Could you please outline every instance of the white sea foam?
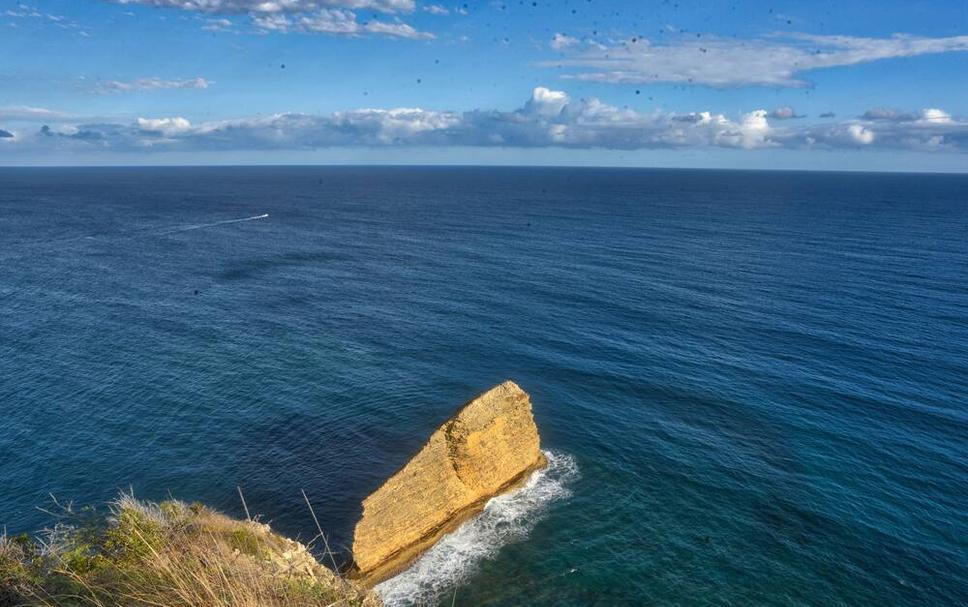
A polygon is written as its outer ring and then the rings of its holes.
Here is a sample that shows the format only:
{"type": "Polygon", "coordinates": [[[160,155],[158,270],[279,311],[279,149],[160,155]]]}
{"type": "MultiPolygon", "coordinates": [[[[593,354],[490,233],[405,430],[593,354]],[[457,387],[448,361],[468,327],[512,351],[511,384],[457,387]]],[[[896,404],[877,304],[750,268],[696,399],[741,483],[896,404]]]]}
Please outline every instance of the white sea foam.
{"type": "Polygon", "coordinates": [[[396,576],[377,585],[375,589],[388,607],[401,607],[433,604],[458,585],[484,560],[494,557],[503,546],[524,539],[543,516],[549,504],[572,495],[568,487],[578,476],[578,467],[573,457],[562,453],[545,452],[549,466],[534,473],[523,486],[488,501],[483,511],[440,540],[408,569],[396,576]]]}

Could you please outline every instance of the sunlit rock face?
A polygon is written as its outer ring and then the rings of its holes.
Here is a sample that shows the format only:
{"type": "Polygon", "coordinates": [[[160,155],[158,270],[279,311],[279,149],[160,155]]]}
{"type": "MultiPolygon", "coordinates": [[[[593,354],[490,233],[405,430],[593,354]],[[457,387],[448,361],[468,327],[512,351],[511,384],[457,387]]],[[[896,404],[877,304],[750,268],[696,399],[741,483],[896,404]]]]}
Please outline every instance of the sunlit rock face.
{"type": "Polygon", "coordinates": [[[513,487],[532,471],[546,465],[546,460],[540,449],[539,439],[528,394],[513,382],[507,381],[474,398],[432,434],[428,442],[409,462],[363,502],[363,516],[355,528],[353,552],[357,575],[369,583],[375,583],[398,572],[441,537],[481,510],[488,499],[513,487]]]}

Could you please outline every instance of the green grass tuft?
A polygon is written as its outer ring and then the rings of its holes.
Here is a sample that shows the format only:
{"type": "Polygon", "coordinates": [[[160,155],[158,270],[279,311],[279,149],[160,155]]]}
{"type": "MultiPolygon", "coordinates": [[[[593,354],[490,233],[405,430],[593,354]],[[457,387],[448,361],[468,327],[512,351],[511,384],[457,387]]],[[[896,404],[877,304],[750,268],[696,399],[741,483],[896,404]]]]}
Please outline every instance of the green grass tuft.
{"type": "Polygon", "coordinates": [[[172,500],[157,504],[142,502],[124,493],[111,505],[108,516],[68,516],[69,524],[59,523],[38,540],[26,536],[0,537],[0,607],[23,605],[43,607],[325,607],[345,606],[376,607],[381,603],[375,595],[343,579],[318,563],[302,545],[274,533],[267,526],[256,522],[234,520],[196,503],[190,505],[172,500]]]}

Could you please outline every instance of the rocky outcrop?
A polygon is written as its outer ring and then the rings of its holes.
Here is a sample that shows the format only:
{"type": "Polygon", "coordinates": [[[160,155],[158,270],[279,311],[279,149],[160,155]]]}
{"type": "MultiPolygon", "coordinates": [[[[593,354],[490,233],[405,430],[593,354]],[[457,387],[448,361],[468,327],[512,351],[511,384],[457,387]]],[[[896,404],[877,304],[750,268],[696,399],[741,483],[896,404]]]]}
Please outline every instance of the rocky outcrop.
{"type": "Polygon", "coordinates": [[[398,572],[444,535],[481,510],[488,499],[507,490],[523,480],[530,472],[546,465],[546,460],[540,449],[538,432],[533,419],[529,395],[513,382],[507,381],[474,398],[432,434],[428,442],[409,462],[363,502],[363,514],[354,531],[353,554],[357,576],[367,583],[375,583],[398,572]]]}
{"type": "Polygon", "coordinates": [[[108,517],[97,519],[91,510],[82,516],[67,510],[58,518],[56,541],[36,541],[25,535],[16,538],[0,535],[0,605],[22,605],[60,607],[87,605],[109,607],[131,606],[280,607],[382,607],[379,595],[321,565],[304,545],[276,533],[268,526],[254,521],[234,519],[196,503],[191,505],[173,500],[157,503],[139,501],[129,494],[123,494],[110,505],[108,517]]]}

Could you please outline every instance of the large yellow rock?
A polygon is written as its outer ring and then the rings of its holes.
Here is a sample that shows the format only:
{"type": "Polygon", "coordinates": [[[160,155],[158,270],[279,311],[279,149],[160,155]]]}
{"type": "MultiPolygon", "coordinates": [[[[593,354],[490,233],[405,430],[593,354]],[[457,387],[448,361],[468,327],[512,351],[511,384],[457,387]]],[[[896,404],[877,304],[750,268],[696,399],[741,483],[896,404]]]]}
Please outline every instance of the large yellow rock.
{"type": "Polygon", "coordinates": [[[545,465],[528,394],[512,381],[507,381],[474,398],[432,434],[428,442],[409,462],[363,502],[363,516],[355,527],[353,549],[356,574],[368,583],[376,583],[400,571],[441,537],[481,510],[488,499],[507,490],[523,480],[532,471],[545,465]]]}

